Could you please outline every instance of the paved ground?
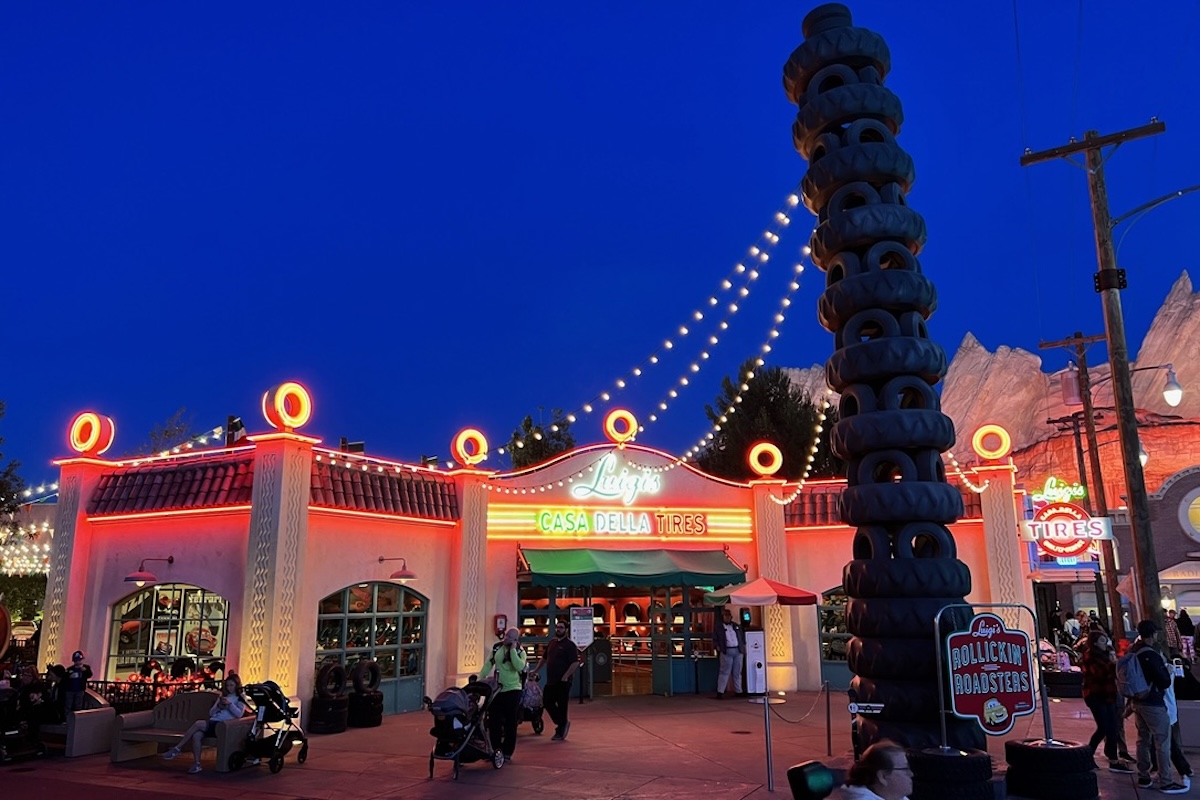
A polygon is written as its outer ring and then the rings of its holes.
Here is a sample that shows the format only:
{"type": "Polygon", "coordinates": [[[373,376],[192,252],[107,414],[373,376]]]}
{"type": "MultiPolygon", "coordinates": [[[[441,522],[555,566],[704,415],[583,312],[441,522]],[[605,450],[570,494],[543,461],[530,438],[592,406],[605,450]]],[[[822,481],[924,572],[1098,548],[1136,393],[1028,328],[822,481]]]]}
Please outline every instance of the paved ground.
{"type": "MultiPolygon", "coordinates": [[[[81,796],[91,800],[173,798],[326,798],[333,800],[389,798],[476,800],[528,800],[531,792],[557,800],[619,798],[704,798],[708,800],[790,798],[785,773],[788,766],[811,758],[842,768],[850,762],[849,720],[842,695],[832,697],[832,758],[827,755],[826,698],[816,693],[788,694],[785,704],[773,705],[772,732],[776,793],[767,790],[762,706],[738,700],[719,701],[698,696],[605,698],[571,707],[573,726],[567,742],[550,741],[550,725],[542,736],[534,736],[528,723],[521,726],[515,762],[497,771],[483,762],[464,766],[459,781],[451,781],[449,762],[436,762],[434,779],[428,780],[430,714],[423,712],[387,717],[382,727],[313,738],[308,763],[298,766],[293,753],[280,773],[272,776],[265,766],[220,775],[213,770],[209,753],[202,774],[186,775],[190,757],[168,762],[153,758],[112,765],[106,755],[17,762],[0,768],[0,795],[6,798],[65,797],[64,788],[76,783],[81,796]]],[[[1052,722],[1056,738],[1087,739],[1094,726],[1081,699],[1052,702],[1052,722]]],[[[998,770],[1003,770],[1003,739],[1043,736],[1041,714],[1020,718],[1012,734],[989,742],[998,770]]],[[[1132,776],[1099,772],[1102,798],[1136,798],[1132,776]]]]}

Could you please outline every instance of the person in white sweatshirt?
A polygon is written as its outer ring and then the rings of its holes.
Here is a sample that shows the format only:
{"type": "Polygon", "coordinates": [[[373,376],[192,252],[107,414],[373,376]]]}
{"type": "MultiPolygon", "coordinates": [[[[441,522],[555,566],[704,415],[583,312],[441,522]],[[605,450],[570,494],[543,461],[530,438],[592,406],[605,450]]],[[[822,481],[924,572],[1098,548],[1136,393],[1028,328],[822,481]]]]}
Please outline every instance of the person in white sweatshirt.
{"type": "Polygon", "coordinates": [[[852,766],[847,775],[846,784],[835,789],[829,796],[829,800],[906,800],[913,787],[912,771],[904,748],[885,740],[871,745],[863,753],[860,759],[852,766]]]}

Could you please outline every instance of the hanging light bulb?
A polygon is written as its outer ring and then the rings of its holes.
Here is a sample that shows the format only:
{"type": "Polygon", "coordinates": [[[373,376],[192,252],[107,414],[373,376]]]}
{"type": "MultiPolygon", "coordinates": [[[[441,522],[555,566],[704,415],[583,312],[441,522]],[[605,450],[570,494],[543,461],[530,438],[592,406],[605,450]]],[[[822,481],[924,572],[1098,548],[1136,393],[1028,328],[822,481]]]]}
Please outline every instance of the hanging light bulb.
{"type": "Polygon", "coordinates": [[[1147,463],[1149,459],[1149,455],[1144,447],[1139,438],[1139,448],[1138,457],[1141,464],[1144,467],[1147,463]]]}
{"type": "Polygon", "coordinates": [[[1172,407],[1177,407],[1182,400],[1183,392],[1183,388],[1177,379],[1173,366],[1168,365],[1168,370],[1167,381],[1163,392],[1163,396],[1168,405],[1172,407]]]}

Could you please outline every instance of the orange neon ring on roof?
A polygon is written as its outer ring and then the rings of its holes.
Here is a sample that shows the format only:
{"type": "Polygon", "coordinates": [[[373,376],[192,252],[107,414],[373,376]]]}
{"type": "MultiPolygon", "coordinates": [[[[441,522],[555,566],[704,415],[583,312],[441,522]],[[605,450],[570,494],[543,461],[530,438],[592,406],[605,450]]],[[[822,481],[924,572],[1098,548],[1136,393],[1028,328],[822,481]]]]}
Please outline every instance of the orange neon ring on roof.
{"type": "Polygon", "coordinates": [[[986,424],[977,429],[972,438],[972,446],[977,455],[985,459],[1000,459],[1006,456],[1011,452],[1012,444],[1011,437],[1007,430],[996,424],[986,424]],[[988,448],[984,442],[990,435],[999,438],[999,445],[994,448],[988,448]]]}
{"type": "Polygon", "coordinates": [[[104,417],[94,412],[86,411],[76,415],[71,424],[69,431],[69,444],[72,449],[81,454],[90,455],[101,455],[111,447],[115,437],[115,424],[111,418],[104,417]]]}
{"type": "Polygon", "coordinates": [[[752,446],[748,454],[749,467],[761,477],[767,477],[774,474],[782,467],[783,457],[781,450],[775,445],[769,442],[759,442],[752,446]],[[764,464],[761,457],[765,454],[770,456],[770,461],[764,464]]]}
{"type": "Polygon", "coordinates": [[[272,388],[264,394],[262,404],[263,416],[276,429],[289,431],[302,426],[310,420],[312,412],[312,399],[307,389],[297,382],[289,381],[272,388]]]}
{"type": "Polygon", "coordinates": [[[453,441],[452,447],[455,457],[458,462],[472,467],[486,459],[488,452],[488,443],[482,432],[473,428],[466,428],[459,432],[453,441]]]}
{"type": "Polygon", "coordinates": [[[616,408],[609,412],[604,421],[604,431],[609,440],[619,445],[631,440],[637,432],[638,423],[633,413],[625,409],[616,408]],[[622,432],[618,430],[618,423],[624,423],[626,429],[622,432]]]}

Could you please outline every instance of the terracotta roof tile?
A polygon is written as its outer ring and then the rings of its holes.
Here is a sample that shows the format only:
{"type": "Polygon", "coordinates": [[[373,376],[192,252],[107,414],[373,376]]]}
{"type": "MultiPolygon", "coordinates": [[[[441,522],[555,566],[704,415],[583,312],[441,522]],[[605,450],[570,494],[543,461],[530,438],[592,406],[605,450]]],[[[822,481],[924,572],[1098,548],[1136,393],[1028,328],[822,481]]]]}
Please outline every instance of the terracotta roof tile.
{"type": "Polygon", "coordinates": [[[456,520],[459,516],[455,483],[450,478],[430,472],[400,471],[365,471],[358,468],[331,467],[328,461],[314,461],[310,485],[310,500],[313,506],[354,510],[442,520],[456,520]]]}
{"type": "Polygon", "coordinates": [[[103,474],[88,503],[87,513],[91,516],[98,516],[249,504],[252,496],[253,464],[251,455],[239,454],[197,461],[157,463],[132,467],[119,467],[103,474]]]}

